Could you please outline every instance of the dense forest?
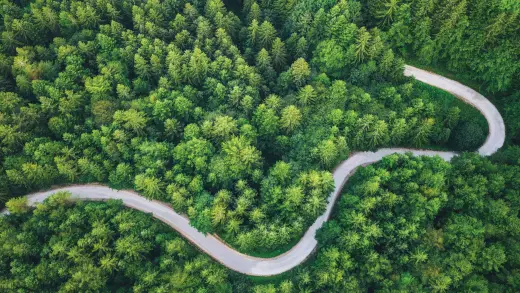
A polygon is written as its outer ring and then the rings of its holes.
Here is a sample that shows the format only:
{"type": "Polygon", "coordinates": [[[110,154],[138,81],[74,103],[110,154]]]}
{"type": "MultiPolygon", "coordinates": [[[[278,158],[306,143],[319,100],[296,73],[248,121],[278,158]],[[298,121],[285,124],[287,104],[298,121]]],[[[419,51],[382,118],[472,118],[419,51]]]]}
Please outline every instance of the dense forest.
{"type": "Polygon", "coordinates": [[[208,256],[201,254],[167,226],[153,219],[150,215],[124,208],[120,202],[112,201],[105,203],[75,203],[69,200],[67,193],[58,193],[30,212],[22,200],[11,200],[8,205],[12,215],[0,218],[0,292],[180,292],[226,292],[231,288],[227,281],[230,273],[223,267],[217,264],[208,256]]]}
{"type": "Polygon", "coordinates": [[[482,88],[495,92],[506,92],[512,89],[520,89],[520,76],[519,25],[520,2],[508,0],[492,0],[488,1],[474,0],[369,0],[363,1],[364,21],[369,27],[377,27],[388,32],[387,37],[393,48],[406,56],[414,56],[426,65],[434,63],[443,64],[450,70],[464,74],[482,83],[482,88]]]}
{"type": "Polygon", "coordinates": [[[496,156],[491,160],[471,153],[455,158],[450,164],[439,158],[392,155],[373,165],[361,169],[350,179],[330,221],[318,233],[319,248],[315,256],[302,266],[272,281],[247,278],[224,268],[193,248],[169,228],[146,214],[126,209],[116,200],[105,203],[76,203],[69,200],[66,193],[57,194],[32,211],[23,199],[12,199],[6,204],[13,214],[0,219],[0,288],[9,292],[94,292],[103,289],[108,291],[163,292],[387,292],[518,292],[520,288],[520,191],[520,163],[517,156],[510,151],[496,156]]]}
{"type": "Polygon", "coordinates": [[[520,6],[516,0],[257,0],[234,1],[210,0],[84,0],[0,0],[0,161],[0,206],[7,204],[13,215],[0,218],[0,288],[9,292],[39,291],[44,292],[133,291],[142,292],[412,292],[513,292],[520,291],[519,196],[520,134],[520,6]],[[318,233],[319,250],[305,265],[277,279],[259,281],[234,274],[198,252],[168,228],[146,215],[124,209],[120,203],[71,203],[63,193],[33,211],[18,196],[59,184],[99,182],[117,189],[134,189],[146,197],[169,203],[178,212],[186,215],[200,232],[215,233],[241,252],[262,256],[289,248],[324,210],[334,185],[330,171],[352,152],[397,146],[473,151],[483,143],[488,132],[486,121],[478,111],[440,90],[419,83],[403,75],[405,60],[449,71],[457,77],[475,82],[478,90],[491,94],[505,116],[510,147],[488,159],[466,154],[449,163],[436,159],[394,155],[359,171],[349,182],[330,222],[318,233]]]}
{"type": "Polygon", "coordinates": [[[370,27],[377,27],[387,32],[387,40],[399,55],[427,67],[446,69],[460,79],[471,82],[477,90],[486,92],[503,111],[508,129],[508,136],[516,144],[520,144],[520,68],[520,2],[515,0],[368,0],[362,1],[363,23],[370,27]]]}
{"type": "MultiPolygon", "coordinates": [[[[171,203],[176,211],[186,214],[197,229],[204,232],[216,232],[232,245],[245,252],[268,251],[282,247],[297,239],[324,209],[327,195],[334,189],[330,170],[353,150],[374,149],[383,146],[407,146],[444,145],[472,151],[483,142],[487,128],[476,110],[451,98],[436,98],[446,93],[417,85],[402,74],[404,61],[395,54],[378,28],[368,30],[355,24],[361,12],[359,3],[341,2],[316,14],[316,19],[305,27],[277,28],[286,16],[262,11],[257,3],[246,3],[243,20],[228,10],[220,0],[185,2],[171,1],[127,1],[38,1],[18,4],[3,0],[2,53],[0,107],[0,151],[2,158],[0,181],[5,198],[56,184],[78,182],[103,182],[117,188],[134,188],[147,197],[171,203]],[[284,31],[290,29],[295,32],[286,37],[284,31]]],[[[300,3],[288,17],[297,19],[300,3]]]]}
{"type": "Polygon", "coordinates": [[[321,247],[316,262],[312,267],[317,288],[326,288],[328,292],[363,291],[367,288],[381,292],[517,292],[520,288],[520,220],[518,216],[520,209],[520,194],[517,188],[520,184],[520,165],[496,164],[475,154],[466,154],[452,160],[451,165],[438,158],[414,158],[404,155],[391,155],[372,166],[362,169],[354,175],[339,202],[334,219],[328,222],[318,235],[321,247]]]}

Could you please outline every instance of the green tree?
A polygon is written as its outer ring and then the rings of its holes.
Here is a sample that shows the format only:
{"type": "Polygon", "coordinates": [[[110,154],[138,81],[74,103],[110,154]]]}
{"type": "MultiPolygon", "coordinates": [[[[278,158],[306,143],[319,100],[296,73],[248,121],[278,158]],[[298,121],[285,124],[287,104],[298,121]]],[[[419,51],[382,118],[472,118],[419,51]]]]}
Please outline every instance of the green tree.
{"type": "Polygon", "coordinates": [[[131,110],[123,111],[119,110],[114,113],[114,123],[134,132],[137,134],[143,134],[148,120],[143,112],[138,111],[134,109],[129,109],[131,110]]]}
{"type": "Polygon", "coordinates": [[[142,191],[144,195],[153,199],[162,199],[164,193],[163,188],[163,184],[159,178],[149,177],[143,174],[140,174],[135,177],[135,187],[138,191],[142,191]]]}
{"type": "Polygon", "coordinates": [[[20,214],[27,213],[30,209],[27,198],[23,197],[18,197],[20,198],[13,198],[7,201],[6,206],[9,212],[13,214],[20,214]]]}
{"type": "Polygon", "coordinates": [[[303,58],[299,58],[291,65],[290,72],[293,79],[295,85],[299,87],[303,86],[308,80],[310,76],[311,72],[310,68],[307,62],[303,58]]]}
{"type": "Polygon", "coordinates": [[[260,48],[269,48],[272,46],[273,42],[277,36],[277,34],[276,30],[272,24],[268,21],[264,21],[260,26],[258,29],[258,44],[260,48]]]}
{"type": "Polygon", "coordinates": [[[383,20],[383,23],[391,23],[394,19],[394,18],[397,13],[399,8],[400,0],[387,0],[383,5],[376,13],[377,17],[383,20]]]}
{"type": "Polygon", "coordinates": [[[413,143],[418,146],[425,145],[423,144],[427,143],[432,130],[432,128],[435,122],[433,118],[426,118],[420,125],[417,129],[413,137],[413,143]]]}
{"type": "Polygon", "coordinates": [[[333,77],[338,78],[342,77],[345,73],[344,71],[347,61],[343,48],[332,39],[321,42],[318,44],[317,49],[312,62],[316,64],[320,70],[320,71],[324,72],[333,77]]]}
{"type": "Polygon", "coordinates": [[[358,30],[355,49],[356,58],[358,62],[363,62],[366,57],[368,53],[368,49],[370,40],[371,40],[371,36],[369,32],[367,31],[365,27],[363,27],[358,30]]]}
{"type": "Polygon", "coordinates": [[[308,106],[316,102],[318,96],[314,88],[310,85],[305,86],[299,90],[298,95],[298,101],[304,106],[308,106]]]}
{"type": "Polygon", "coordinates": [[[301,121],[302,117],[301,112],[296,106],[292,105],[288,106],[282,110],[282,115],[280,120],[281,124],[281,127],[287,131],[290,132],[294,131],[301,123],[301,121]]]}
{"type": "Polygon", "coordinates": [[[207,74],[209,66],[210,61],[206,54],[196,47],[191,55],[189,59],[188,67],[187,78],[192,84],[198,85],[202,83],[207,74]]]}
{"type": "Polygon", "coordinates": [[[273,42],[273,44],[271,50],[272,60],[274,68],[278,71],[280,71],[284,69],[286,65],[287,59],[287,54],[284,42],[279,38],[276,38],[273,42]]]}
{"type": "Polygon", "coordinates": [[[225,155],[225,160],[228,162],[230,170],[234,176],[238,177],[245,173],[246,174],[252,174],[254,169],[260,166],[261,162],[261,153],[253,146],[243,137],[233,137],[231,140],[227,141],[222,144],[222,150],[225,155]]]}

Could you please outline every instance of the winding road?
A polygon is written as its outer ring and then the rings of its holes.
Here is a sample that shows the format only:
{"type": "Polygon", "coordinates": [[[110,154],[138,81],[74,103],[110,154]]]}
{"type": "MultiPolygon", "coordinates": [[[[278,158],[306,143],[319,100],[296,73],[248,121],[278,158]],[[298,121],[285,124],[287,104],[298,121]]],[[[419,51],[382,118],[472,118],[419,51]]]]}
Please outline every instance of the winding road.
{"type": "MultiPolygon", "coordinates": [[[[104,186],[96,185],[77,185],[31,194],[27,196],[30,206],[40,203],[49,196],[59,191],[70,191],[74,198],[86,200],[98,200],[117,199],[122,200],[125,206],[147,213],[152,213],[154,217],[164,222],[176,230],[200,249],[222,264],[231,269],[244,274],[258,276],[268,276],[283,273],[299,265],[313,252],[317,245],[315,237],[316,232],[328,218],[345,182],[357,167],[377,162],[388,154],[410,152],[418,156],[438,156],[448,161],[458,153],[398,148],[387,148],[372,152],[361,152],[353,155],[343,162],[334,170],[333,175],[336,187],[329,197],[326,211],[314,223],[307,231],[298,243],[289,251],[279,256],[271,258],[258,258],[242,254],[227,245],[212,235],[204,235],[189,225],[189,221],[164,203],[149,200],[132,191],[116,191],[104,186]]],[[[481,155],[486,156],[493,154],[503,145],[505,138],[505,127],[502,117],[494,105],[479,93],[457,82],[435,74],[410,66],[405,66],[405,76],[413,76],[418,80],[449,92],[478,109],[487,119],[489,126],[489,133],[485,143],[478,151],[481,155]]]]}

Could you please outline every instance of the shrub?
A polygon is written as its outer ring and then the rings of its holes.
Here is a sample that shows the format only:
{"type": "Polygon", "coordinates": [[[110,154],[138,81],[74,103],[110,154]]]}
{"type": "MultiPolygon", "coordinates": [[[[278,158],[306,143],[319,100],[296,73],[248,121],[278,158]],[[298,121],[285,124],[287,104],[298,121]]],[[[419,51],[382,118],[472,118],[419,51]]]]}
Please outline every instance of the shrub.
{"type": "Polygon", "coordinates": [[[485,142],[486,136],[481,126],[477,123],[473,121],[465,122],[458,125],[453,131],[450,137],[450,144],[455,150],[460,151],[473,151],[477,149],[485,142]]]}

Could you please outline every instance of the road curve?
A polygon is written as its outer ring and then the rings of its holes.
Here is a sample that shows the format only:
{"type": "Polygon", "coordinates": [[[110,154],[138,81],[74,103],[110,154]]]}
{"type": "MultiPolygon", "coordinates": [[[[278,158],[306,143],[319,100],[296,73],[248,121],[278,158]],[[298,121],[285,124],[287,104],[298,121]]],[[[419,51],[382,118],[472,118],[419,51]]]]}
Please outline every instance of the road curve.
{"type": "MultiPolygon", "coordinates": [[[[345,182],[357,167],[377,162],[389,154],[410,152],[418,156],[439,156],[447,161],[457,155],[455,152],[444,152],[425,150],[418,150],[399,148],[386,148],[373,152],[360,152],[353,155],[343,162],[333,171],[333,175],[336,187],[329,197],[326,210],[307,231],[298,243],[289,251],[279,256],[271,258],[258,258],[242,254],[227,245],[217,238],[211,235],[204,235],[189,225],[189,221],[164,203],[149,200],[132,191],[117,191],[101,185],[77,185],[31,194],[27,196],[30,206],[40,203],[49,196],[59,191],[68,191],[72,193],[72,197],[85,200],[98,200],[117,199],[122,200],[125,206],[148,213],[152,213],[154,217],[169,225],[210,256],[227,267],[243,274],[258,276],[268,276],[283,273],[299,265],[313,252],[317,245],[315,237],[316,232],[328,218],[345,182]]],[[[457,82],[429,72],[410,66],[405,66],[405,76],[413,76],[418,80],[449,92],[478,109],[485,117],[489,124],[489,133],[485,143],[478,151],[483,156],[491,155],[503,145],[505,138],[505,127],[502,117],[493,104],[477,92],[457,82]]]]}

